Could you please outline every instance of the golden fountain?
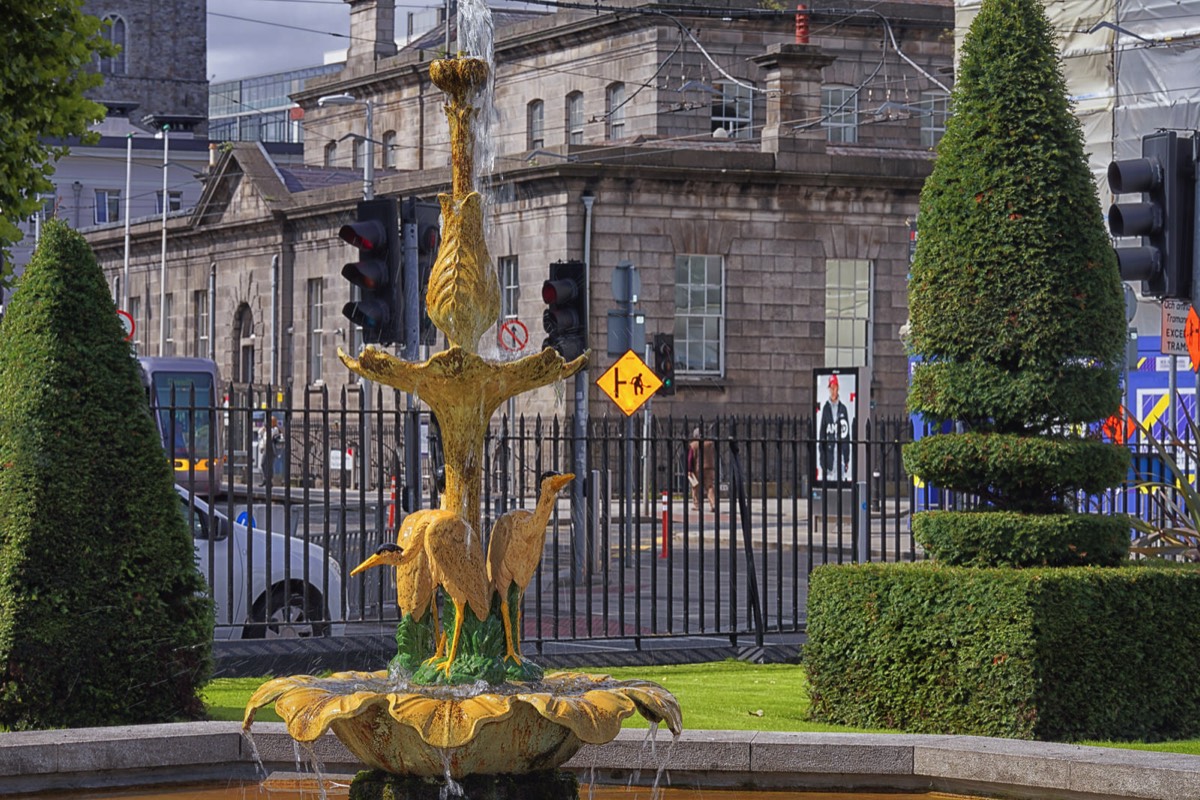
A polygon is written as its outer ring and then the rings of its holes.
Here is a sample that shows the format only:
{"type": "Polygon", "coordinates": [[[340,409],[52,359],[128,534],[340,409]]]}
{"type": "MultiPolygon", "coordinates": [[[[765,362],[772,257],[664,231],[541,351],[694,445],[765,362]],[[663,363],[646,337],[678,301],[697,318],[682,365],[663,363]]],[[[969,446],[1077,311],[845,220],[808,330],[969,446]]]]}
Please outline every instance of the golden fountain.
{"type": "Polygon", "coordinates": [[[477,354],[479,339],[499,316],[499,285],[483,237],[483,199],[473,188],[474,123],[478,110],[472,102],[486,82],[489,65],[477,58],[455,57],[432,62],[430,77],[447,95],[452,154],[452,192],[440,195],[444,232],[425,296],[430,320],[446,334],[450,346],[422,363],[408,363],[373,347],[354,358],[339,350],[339,358],[357,374],[419,396],[438,417],[445,444],[446,486],[439,508],[415,511],[400,523],[395,544],[386,543],[350,574],[378,566],[394,567],[401,619],[397,627],[397,653],[387,670],[276,678],[259,687],[247,705],[243,727],[250,728],[257,709],[273,702],[294,740],[311,743],[330,729],[365,765],[383,773],[361,772],[351,790],[351,798],[426,796],[430,778],[443,777],[448,783],[477,776],[504,776],[511,797],[576,797],[576,781],[556,769],[583,745],[611,742],[625,718],[637,711],[655,725],[663,723],[678,736],[682,714],[673,695],[649,681],[616,681],[601,675],[563,673],[544,675],[540,667],[519,655],[521,598],[541,558],[547,524],[557,495],[574,476],[544,475],[534,511],[510,511],[495,522],[484,556],[480,504],[484,438],[493,412],[510,397],[568,378],[584,366],[587,354],[567,363],[553,348],[512,362],[491,362],[477,354]],[[439,615],[439,597],[447,600],[439,615]]]}

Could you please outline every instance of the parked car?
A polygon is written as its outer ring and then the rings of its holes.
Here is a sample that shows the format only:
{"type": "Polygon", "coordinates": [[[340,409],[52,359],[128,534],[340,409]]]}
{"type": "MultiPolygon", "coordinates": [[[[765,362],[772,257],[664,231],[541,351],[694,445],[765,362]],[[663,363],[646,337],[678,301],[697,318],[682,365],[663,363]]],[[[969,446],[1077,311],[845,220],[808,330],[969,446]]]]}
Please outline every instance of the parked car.
{"type": "Polygon", "coordinates": [[[182,510],[192,529],[197,567],[205,578],[215,605],[216,619],[215,638],[289,638],[344,634],[342,573],[339,565],[319,546],[279,533],[271,533],[237,522],[231,522],[225,514],[177,484],[182,510]]]}

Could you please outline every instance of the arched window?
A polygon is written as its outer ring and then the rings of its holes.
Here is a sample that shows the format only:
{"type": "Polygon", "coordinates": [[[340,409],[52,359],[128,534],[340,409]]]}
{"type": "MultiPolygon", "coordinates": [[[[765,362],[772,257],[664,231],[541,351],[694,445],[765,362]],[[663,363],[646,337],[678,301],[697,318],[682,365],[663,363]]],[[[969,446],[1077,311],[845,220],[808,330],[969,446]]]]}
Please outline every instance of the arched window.
{"type": "Polygon", "coordinates": [[[102,21],[104,25],[101,34],[105,40],[119,48],[118,53],[111,57],[99,59],[99,70],[101,74],[110,75],[124,75],[126,71],[125,49],[126,45],[126,22],[118,15],[111,14],[105,16],[102,21]]]}
{"type": "Polygon", "coordinates": [[[545,144],[544,133],[544,104],[542,100],[538,99],[530,102],[527,107],[527,149],[534,150],[542,148],[545,144]]]}
{"type": "Polygon", "coordinates": [[[606,138],[610,140],[621,139],[625,134],[625,107],[626,97],[624,84],[619,82],[608,85],[606,93],[606,138]]]}
{"type": "Polygon", "coordinates": [[[392,169],[396,168],[397,160],[397,134],[393,129],[384,133],[382,139],[383,156],[382,162],[384,169],[392,169]]]}
{"type": "Polygon", "coordinates": [[[248,304],[242,303],[237,310],[234,317],[232,350],[233,360],[233,372],[236,381],[249,384],[255,382],[255,342],[253,314],[248,304]]]}
{"type": "Polygon", "coordinates": [[[582,144],[584,128],[583,105],[583,92],[575,91],[566,96],[566,139],[569,144],[582,144]]]}
{"type": "Polygon", "coordinates": [[[337,142],[329,142],[324,149],[324,167],[331,167],[335,166],[337,155],[337,142]]]}

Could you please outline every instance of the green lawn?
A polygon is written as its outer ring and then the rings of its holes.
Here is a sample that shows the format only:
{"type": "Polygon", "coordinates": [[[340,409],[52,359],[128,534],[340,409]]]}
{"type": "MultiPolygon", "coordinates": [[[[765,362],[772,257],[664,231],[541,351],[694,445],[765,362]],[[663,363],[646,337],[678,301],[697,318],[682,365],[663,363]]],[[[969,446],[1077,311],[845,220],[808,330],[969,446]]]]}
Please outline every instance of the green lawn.
{"type": "MultiPolygon", "coordinates": [[[[607,674],[619,679],[640,678],[654,681],[672,692],[682,705],[684,728],[696,730],[744,730],[812,732],[897,732],[859,729],[811,722],[806,719],[808,708],[808,686],[803,669],[795,665],[758,665],[730,660],[712,663],[650,667],[580,669],[575,671],[607,674]]],[[[265,678],[215,679],[205,689],[204,696],[211,718],[218,720],[241,720],[245,703],[265,678]]],[[[1191,754],[1200,754],[1200,738],[1150,744],[1134,743],[1088,742],[1084,744],[1191,754]]],[[[257,721],[280,721],[271,709],[263,709],[256,716],[257,721]]],[[[646,727],[645,719],[635,715],[624,722],[626,727],[646,727]]]]}

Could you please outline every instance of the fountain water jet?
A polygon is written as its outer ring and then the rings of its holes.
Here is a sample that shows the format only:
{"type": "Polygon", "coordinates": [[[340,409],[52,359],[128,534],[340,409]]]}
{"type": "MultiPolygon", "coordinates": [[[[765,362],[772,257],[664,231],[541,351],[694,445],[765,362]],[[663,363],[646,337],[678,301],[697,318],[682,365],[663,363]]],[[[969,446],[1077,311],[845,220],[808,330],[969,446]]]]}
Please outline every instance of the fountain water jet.
{"type": "Polygon", "coordinates": [[[451,134],[452,190],[439,196],[444,223],[442,244],[430,277],[426,300],[430,320],[446,335],[450,347],[420,363],[405,362],[373,347],[354,358],[339,350],[339,358],[361,376],[419,396],[438,416],[445,450],[446,486],[439,508],[416,511],[402,520],[395,543],[386,543],[351,574],[379,565],[394,566],[401,619],[397,628],[397,653],[388,670],[277,678],[259,688],[247,705],[243,726],[249,729],[257,709],[272,702],[296,742],[311,743],[330,729],[372,772],[360,773],[351,787],[351,800],[390,796],[420,798],[464,791],[474,797],[482,776],[503,776],[482,787],[489,797],[577,798],[577,780],[557,768],[586,744],[605,744],[616,737],[623,719],[635,712],[680,734],[682,714],[673,695],[649,681],[614,681],[606,676],[564,673],[545,676],[539,666],[518,655],[521,597],[541,556],[546,524],[556,495],[573,476],[547,476],[535,511],[504,514],[493,529],[487,557],[482,548],[480,501],[484,439],[492,414],[507,400],[523,392],[561,382],[585,366],[587,354],[567,363],[553,348],[512,362],[492,362],[479,355],[479,339],[499,315],[499,284],[485,244],[482,197],[474,185],[475,124],[478,112],[471,101],[490,80],[487,61],[462,56],[432,62],[430,77],[450,97],[446,109],[451,134]],[[439,607],[439,589],[449,602],[439,607]]]}

